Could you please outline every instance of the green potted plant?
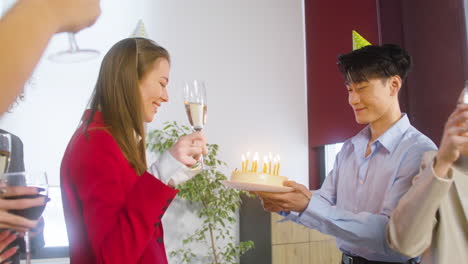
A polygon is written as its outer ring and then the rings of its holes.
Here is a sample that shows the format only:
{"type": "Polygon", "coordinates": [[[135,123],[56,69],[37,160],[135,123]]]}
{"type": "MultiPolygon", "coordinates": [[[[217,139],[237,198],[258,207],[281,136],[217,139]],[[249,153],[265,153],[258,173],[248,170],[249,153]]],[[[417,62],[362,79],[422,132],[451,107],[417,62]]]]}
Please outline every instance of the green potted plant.
{"type": "MultiPolygon", "coordinates": [[[[181,248],[170,252],[170,256],[179,258],[184,263],[192,263],[195,258],[199,257],[191,251],[189,245],[193,243],[205,243],[208,245],[205,256],[214,264],[227,263],[236,263],[239,257],[254,246],[253,241],[244,241],[236,244],[234,237],[227,225],[233,225],[236,221],[235,214],[241,203],[240,194],[248,195],[248,193],[228,188],[223,185],[221,181],[227,180],[227,177],[217,169],[228,165],[217,158],[219,146],[215,144],[208,144],[208,154],[205,158],[205,164],[215,169],[206,170],[197,175],[189,181],[178,186],[179,192],[178,196],[190,202],[198,205],[197,216],[202,220],[202,224],[191,234],[189,234],[182,241],[181,248]]],[[[174,121],[164,123],[163,129],[151,131],[148,135],[147,147],[149,151],[162,153],[174,145],[178,138],[191,133],[191,128],[181,125],[174,121]]]]}

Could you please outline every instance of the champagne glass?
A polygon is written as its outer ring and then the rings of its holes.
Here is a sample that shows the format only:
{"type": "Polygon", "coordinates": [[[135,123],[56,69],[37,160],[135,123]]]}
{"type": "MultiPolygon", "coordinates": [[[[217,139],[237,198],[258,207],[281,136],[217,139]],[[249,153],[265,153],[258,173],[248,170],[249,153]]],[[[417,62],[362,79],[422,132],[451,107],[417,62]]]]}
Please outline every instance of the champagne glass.
{"type": "Polygon", "coordinates": [[[69,32],[67,33],[70,46],[68,50],[58,52],[51,55],[49,57],[50,60],[59,63],[72,63],[86,61],[93,59],[99,56],[100,52],[96,50],[90,49],[80,49],[75,38],[75,34],[69,32]]]}
{"type": "Polygon", "coordinates": [[[6,133],[0,133],[0,173],[4,173],[8,172],[9,168],[9,164],[11,151],[11,138],[10,134],[6,133]]]}
{"type": "MultiPolygon", "coordinates": [[[[206,122],[207,108],[207,100],[205,82],[198,80],[194,80],[185,83],[184,88],[184,103],[186,112],[191,126],[194,131],[202,131],[204,127],[206,122]]],[[[201,170],[207,170],[212,169],[204,164],[204,158],[201,154],[200,160],[201,170]]]]}
{"type": "MultiPolygon", "coordinates": [[[[48,197],[48,180],[46,172],[39,172],[35,173],[29,172],[12,172],[10,173],[4,173],[1,177],[2,185],[6,186],[6,192],[2,198],[7,200],[26,199],[31,199],[41,197],[48,197]],[[39,192],[38,194],[32,195],[8,196],[8,188],[13,188],[18,186],[23,186],[34,187],[38,188],[39,192]]],[[[10,213],[32,220],[38,220],[41,216],[45,208],[45,203],[44,205],[23,209],[19,209],[9,210],[10,213]]],[[[26,264],[31,264],[31,255],[30,246],[29,231],[26,231],[24,238],[25,242],[26,258],[26,264]]]]}
{"type": "MultiPolygon", "coordinates": [[[[468,104],[468,80],[465,80],[465,84],[463,89],[458,99],[458,104],[468,104]]],[[[468,132],[465,132],[460,135],[467,136],[468,136],[468,132]]],[[[468,158],[465,156],[462,157],[467,160],[465,161],[468,162],[468,158]]],[[[461,127],[464,124],[460,124],[461,127]]]]}
{"type": "Polygon", "coordinates": [[[464,88],[462,92],[463,93],[461,93],[459,98],[458,103],[468,104],[468,79],[467,81],[466,79],[464,88]]]}

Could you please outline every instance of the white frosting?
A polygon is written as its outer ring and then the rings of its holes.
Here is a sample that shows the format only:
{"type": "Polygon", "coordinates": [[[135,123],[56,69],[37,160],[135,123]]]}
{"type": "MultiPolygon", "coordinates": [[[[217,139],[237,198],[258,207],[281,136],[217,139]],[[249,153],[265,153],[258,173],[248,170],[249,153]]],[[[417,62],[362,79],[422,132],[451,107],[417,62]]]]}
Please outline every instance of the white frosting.
{"type": "Polygon", "coordinates": [[[283,186],[283,182],[288,180],[287,177],[283,176],[275,176],[263,173],[247,172],[234,171],[231,176],[231,181],[243,182],[250,183],[267,185],[278,186],[283,186]]]}

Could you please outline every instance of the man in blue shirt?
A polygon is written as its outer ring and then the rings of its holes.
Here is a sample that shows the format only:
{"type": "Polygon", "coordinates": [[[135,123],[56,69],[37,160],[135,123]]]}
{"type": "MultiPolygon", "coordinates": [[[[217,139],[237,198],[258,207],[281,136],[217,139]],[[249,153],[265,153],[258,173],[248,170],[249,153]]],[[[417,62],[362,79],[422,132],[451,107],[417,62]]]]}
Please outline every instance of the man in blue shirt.
{"type": "Polygon", "coordinates": [[[395,45],[368,46],[344,55],[339,56],[338,66],[345,79],[349,103],[354,112],[357,123],[369,125],[356,135],[344,142],[342,149],[336,158],[334,167],[319,190],[312,192],[302,185],[292,182],[285,182],[286,186],[294,187],[294,191],[287,193],[258,193],[266,211],[282,212],[287,219],[336,237],[338,246],[343,253],[342,263],[409,263],[409,258],[390,249],[386,239],[386,226],[390,216],[400,199],[410,188],[413,176],[417,175],[424,152],[437,149],[435,144],[410,124],[407,115],[401,112],[398,100],[398,93],[411,66],[411,59],[407,52],[395,45]]]}

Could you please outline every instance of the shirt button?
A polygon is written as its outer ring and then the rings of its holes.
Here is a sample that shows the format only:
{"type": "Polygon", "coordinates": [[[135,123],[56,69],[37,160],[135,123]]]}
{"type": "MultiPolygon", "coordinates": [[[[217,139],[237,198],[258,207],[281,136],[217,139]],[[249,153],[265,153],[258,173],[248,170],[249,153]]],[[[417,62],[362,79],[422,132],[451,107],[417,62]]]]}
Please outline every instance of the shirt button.
{"type": "Polygon", "coordinates": [[[159,222],[158,222],[153,226],[158,227],[162,224],[159,222]]]}
{"type": "Polygon", "coordinates": [[[163,238],[162,237],[158,237],[157,240],[158,243],[162,243],[163,242],[163,238]]]}

